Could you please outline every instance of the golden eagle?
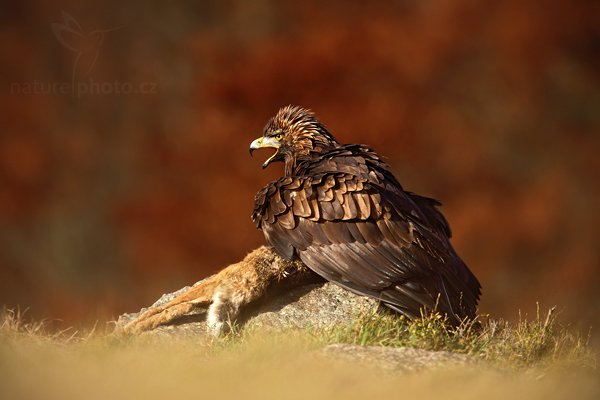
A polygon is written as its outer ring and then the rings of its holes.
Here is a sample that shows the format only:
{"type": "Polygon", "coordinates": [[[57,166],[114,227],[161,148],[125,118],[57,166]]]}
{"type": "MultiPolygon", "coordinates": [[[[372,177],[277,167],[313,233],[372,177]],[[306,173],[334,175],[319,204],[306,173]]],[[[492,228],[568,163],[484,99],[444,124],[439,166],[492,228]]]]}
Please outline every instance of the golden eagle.
{"type": "Polygon", "coordinates": [[[339,143],[311,111],[295,106],[283,107],[267,124],[262,136],[251,143],[250,152],[260,148],[275,148],[277,152],[263,163],[263,169],[276,160],[285,163],[284,176],[269,184],[257,193],[252,218],[258,228],[263,231],[266,241],[282,257],[289,260],[298,257],[312,270],[324,278],[356,293],[377,299],[390,308],[411,318],[419,317],[421,310],[436,310],[446,315],[450,324],[456,325],[465,318],[474,318],[481,289],[478,280],[456,253],[449,241],[451,230],[445,218],[437,208],[440,202],[404,190],[387,165],[375,151],[364,145],[339,143]]]}

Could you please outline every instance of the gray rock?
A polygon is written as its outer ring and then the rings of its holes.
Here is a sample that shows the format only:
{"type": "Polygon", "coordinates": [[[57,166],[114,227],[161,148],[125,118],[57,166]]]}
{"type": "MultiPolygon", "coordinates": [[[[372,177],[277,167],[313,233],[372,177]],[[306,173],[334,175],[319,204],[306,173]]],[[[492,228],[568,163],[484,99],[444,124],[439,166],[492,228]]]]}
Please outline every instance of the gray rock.
{"type": "Polygon", "coordinates": [[[374,367],[380,369],[398,372],[418,372],[426,370],[445,368],[472,366],[478,363],[476,359],[467,355],[454,353],[443,351],[431,351],[406,347],[362,346],[346,344],[335,344],[325,347],[321,352],[326,358],[337,362],[357,364],[364,366],[374,367]]]}
{"type": "MultiPolygon", "coordinates": [[[[254,328],[280,330],[290,329],[327,328],[352,324],[362,314],[375,312],[378,308],[378,302],[372,299],[356,295],[331,283],[320,283],[297,287],[267,298],[262,303],[251,306],[241,315],[238,324],[241,329],[250,329],[254,328]]],[[[430,351],[404,347],[363,346],[344,344],[334,344],[314,353],[313,356],[324,357],[330,361],[353,364],[401,373],[414,372],[438,368],[473,365],[477,363],[475,359],[465,355],[441,351],[430,351]]],[[[141,335],[157,338],[180,339],[196,339],[206,337],[205,311],[199,310],[167,325],[158,327],[141,335]]],[[[186,287],[175,292],[164,295],[147,309],[161,306],[190,288],[186,287]]],[[[146,310],[142,309],[139,313],[125,314],[119,317],[117,329],[146,310]]]]}
{"type": "MultiPolygon", "coordinates": [[[[239,318],[238,325],[244,329],[251,328],[271,329],[280,330],[285,329],[325,328],[352,323],[357,317],[366,312],[374,312],[378,307],[378,301],[357,295],[330,283],[317,283],[294,288],[266,299],[260,303],[248,307],[239,318]]],[[[158,327],[150,332],[146,332],[142,335],[175,335],[179,337],[194,337],[206,335],[206,326],[204,320],[205,310],[199,310],[175,321],[171,324],[158,327]]],[[[153,304],[137,313],[124,314],[120,316],[117,322],[117,328],[121,327],[146,310],[161,306],[190,288],[186,287],[172,293],[165,294],[153,304]]]]}

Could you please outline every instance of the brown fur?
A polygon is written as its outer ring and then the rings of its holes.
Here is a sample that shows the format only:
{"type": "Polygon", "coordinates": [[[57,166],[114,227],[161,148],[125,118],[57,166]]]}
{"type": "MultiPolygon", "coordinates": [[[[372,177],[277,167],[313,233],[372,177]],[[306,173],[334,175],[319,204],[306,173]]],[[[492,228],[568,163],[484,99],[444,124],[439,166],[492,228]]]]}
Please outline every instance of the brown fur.
{"type": "Polygon", "coordinates": [[[230,323],[235,321],[243,307],[263,297],[272,286],[282,284],[287,281],[298,284],[304,281],[304,276],[308,277],[308,270],[301,261],[288,261],[278,256],[271,247],[262,246],[250,253],[240,262],[230,265],[218,273],[206,279],[165,305],[147,310],[121,329],[126,333],[137,333],[155,328],[161,325],[167,324],[195,310],[203,309],[207,311],[207,323],[210,334],[218,335],[226,331],[230,323]]]}

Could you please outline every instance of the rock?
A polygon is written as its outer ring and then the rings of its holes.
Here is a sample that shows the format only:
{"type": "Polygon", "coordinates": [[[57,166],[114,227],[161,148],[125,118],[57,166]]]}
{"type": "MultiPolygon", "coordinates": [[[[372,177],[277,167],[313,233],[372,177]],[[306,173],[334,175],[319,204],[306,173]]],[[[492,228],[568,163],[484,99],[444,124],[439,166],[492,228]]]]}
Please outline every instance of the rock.
{"type": "Polygon", "coordinates": [[[444,368],[472,366],[480,362],[472,357],[462,354],[453,353],[444,351],[432,351],[406,347],[363,346],[346,344],[334,344],[326,347],[321,351],[322,355],[326,358],[338,362],[349,363],[372,367],[385,370],[400,372],[417,372],[434,369],[444,368]]]}
{"type": "MultiPolygon", "coordinates": [[[[366,312],[374,312],[378,307],[378,301],[357,295],[330,283],[317,283],[294,288],[267,299],[246,309],[239,318],[238,325],[243,328],[280,329],[296,328],[301,329],[310,327],[319,328],[325,328],[352,323],[357,317],[366,312]]],[[[197,337],[206,335],[206,325],[204,321],[204,311],[201,310],[179,319],[170,325],[160,326],[142,335],[175,335],[179,337],[197,337]]],[[[137,313],[124,314],[120,316],[117,322],[117,329],[148,309],[159,307],[186,291],[189,286],[175,292],[164,295],[150,307],[137,313]]]]}
{"type": "MultiPolygon", "coordinates": [[[[362,314],[375,312],[378,308],[378,301],[357,295],[330,283],[317,283],[294,288],[266,299],[262,303],[251,306],[241,316],[238,325],[241,329],[250,329],[254,328],[279,330],[290,329],[325,328],[353,324],[362,314]]],[[[473,365],[477,362],[474,358],[465,355],[441,351],[430,351],[405,347],[362,346],[345,344],[334,344],[315,352],[312,356],[323,357],[329,361],[348,363],[396,372],[415,372],[437,368],[473,365]]],[[[170,339],[195,339],[207,337],[204,311],[198,311],[177,320],[172,323],[141,334],[142,336],[163,337],[170,339]]],[[[185,292],[189,286],[175,292],[164,295],[152,305],[148,309],[159,307],[185,292]]],[[[139,313],[123,314],[118,318],[117,329],[125,324],[146,310],[142,309],[139,313]]]]}

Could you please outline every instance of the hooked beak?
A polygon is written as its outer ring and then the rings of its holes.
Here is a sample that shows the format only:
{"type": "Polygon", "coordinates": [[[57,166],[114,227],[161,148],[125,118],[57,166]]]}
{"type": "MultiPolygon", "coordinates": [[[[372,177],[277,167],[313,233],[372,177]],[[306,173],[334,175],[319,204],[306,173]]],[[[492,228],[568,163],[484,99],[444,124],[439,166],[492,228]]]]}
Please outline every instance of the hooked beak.
{"type": "MultiPolygon", "coordinates": [[[[261,137],[251,142],[249,150],[251,157],[255,149],[268,148],[272,148],[279,149],[281,143],[274,138],[270,137],[261,137]]],[[[272,161],[275,161],[277,156],[279,155],[278,151],[277,151],[261,165],[263,169],[267,167],[272,161]]]]}

